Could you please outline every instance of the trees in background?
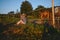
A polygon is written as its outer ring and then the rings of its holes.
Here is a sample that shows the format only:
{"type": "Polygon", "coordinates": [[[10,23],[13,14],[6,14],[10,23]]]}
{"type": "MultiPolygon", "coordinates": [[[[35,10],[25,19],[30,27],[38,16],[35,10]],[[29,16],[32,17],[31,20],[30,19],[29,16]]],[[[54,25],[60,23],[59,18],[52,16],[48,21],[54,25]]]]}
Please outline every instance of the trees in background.
{"type": "Polygon", "coordinates": [[[31,3],[27,2],[29,1],[26,1],[22,2],[20,9],[22,15],[23,12],[24,13],[28,15],[31,15],[31,13],[30,13],[33,9],[31,3]]]}
{"type": "Polygon", "coordinates": [[[45,9],[45,7],[41,5],[40,5],[34,10],[38,10],[45,9]]]}
{"type": "Polygon", "coordinates": [[[14,14],[14,11],[10,11],[10,12],[7,13],[9,14],[14,14]]]}
{"type": "Polygon", "coordinates": [[[38,12],[42,12],[40,11],[46,9],[44,6],[40,5],[34,10],[33,15],[36,17],[38,17],[40,13],[38,12]]]}

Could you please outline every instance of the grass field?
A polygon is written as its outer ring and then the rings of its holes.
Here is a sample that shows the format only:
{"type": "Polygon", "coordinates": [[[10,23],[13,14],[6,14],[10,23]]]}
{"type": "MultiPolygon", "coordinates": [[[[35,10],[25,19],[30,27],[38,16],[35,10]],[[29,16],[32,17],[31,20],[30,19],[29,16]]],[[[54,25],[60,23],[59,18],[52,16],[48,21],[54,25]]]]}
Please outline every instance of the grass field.
{"type": "MultiPolygon", "coordinates": [[[[16,24],[20,19],[21,18],[9,17],[11,18],[6,17],[4,18],[0,18],[0,40],[60,40],[59,36],[60,38],[60,30],[56,29],[55,30],[52,26],[45,24],[35,24],[31,22],[28,22],[28,23],[24,25],[20,24],[21,25],[16,25],[16,24]]],[[[31,20],[34,19],[38,19],[36,18],[30,18],[31,20]]]]}

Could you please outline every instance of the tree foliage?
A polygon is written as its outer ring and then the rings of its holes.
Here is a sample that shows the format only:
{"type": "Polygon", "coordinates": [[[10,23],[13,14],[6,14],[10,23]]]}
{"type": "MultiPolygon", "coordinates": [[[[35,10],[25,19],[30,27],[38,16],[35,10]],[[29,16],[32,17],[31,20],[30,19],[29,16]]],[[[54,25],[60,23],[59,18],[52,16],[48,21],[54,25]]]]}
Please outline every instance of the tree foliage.
{"type": "Polygon", "coordinates": [[[23,1],[25,2],[22,2],[21,6],[20,10],[21,8],[20,12],[21,10],[21,14],[24,13],[28,15],[30,15],[30,13],[33,9],[31,4],[27,1],[23,1]]]}
{"type": "Polygon", "coordinates": [[[45,9],[45,7],[41,5],[40,5],[34,10],[38,10],[45,9]]]}
{"type": "Polygon", "coordinates": [[[40,5],[39,5],[34,11],[34,16],[37,17],[39,16],[39,12],[42,12],[40,11],[46,9],[44,6],[40,5]]]}
{"type": "Polygon", "coordinates": [[[14,14],[14,11],[10,11],[10,12],[7,13],[9,14],[14,14]]]}

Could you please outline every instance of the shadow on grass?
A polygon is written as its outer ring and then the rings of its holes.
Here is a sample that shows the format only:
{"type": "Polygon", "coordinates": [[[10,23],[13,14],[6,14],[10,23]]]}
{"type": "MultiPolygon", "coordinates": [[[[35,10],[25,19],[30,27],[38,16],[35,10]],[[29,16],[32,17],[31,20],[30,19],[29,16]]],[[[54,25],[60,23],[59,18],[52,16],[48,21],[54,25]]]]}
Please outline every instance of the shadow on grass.
{"type": "Polygon", "coordinates": [[[60,38],[60,33],[56,31],[58,30],[56,29],[51,25],[48,25],[50,24],[46,22],[44,25],[44,30],[42,36],[42,40],[60,40],[60,39],[59,36],[60,38]]]}

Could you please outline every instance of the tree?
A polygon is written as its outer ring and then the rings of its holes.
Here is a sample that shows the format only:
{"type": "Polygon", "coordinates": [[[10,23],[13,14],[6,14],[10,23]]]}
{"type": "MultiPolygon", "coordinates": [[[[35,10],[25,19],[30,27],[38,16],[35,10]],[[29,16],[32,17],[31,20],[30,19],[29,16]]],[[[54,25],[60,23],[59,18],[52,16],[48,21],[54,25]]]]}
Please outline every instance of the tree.
{"type": "Polygon", "coordinates": [[[11,12],[8,12],[9,17],[13,17],[14,15],[14,11],[9,11],[11,12]]]}
{"type": "Polygon", "coordinates": [[[33,10],[32,6],[28,1],[24,1],[24,3],[23,1],[20,8],[21,14],[24,13],[28,15],[31,15],[31,11],[33,10]]]}
{"type": "Polygon", "coordinates": [[[10,11],[10,12],[7,13],[9,14],[14,14],[14,11],[10,11]]]}
{"type": "Polygon", "coordinates": [[[45,7],[41,5],[40,5],[34,10],[38,10],[45,9],[45,7]]]}
{"type": "Polygon", "coordinates": [[[39,12],[40,12],[45,9],[46,9],[44,6],[40,5],[34,10],[34,16],[37,17],[39,16],[39,12]]]}

